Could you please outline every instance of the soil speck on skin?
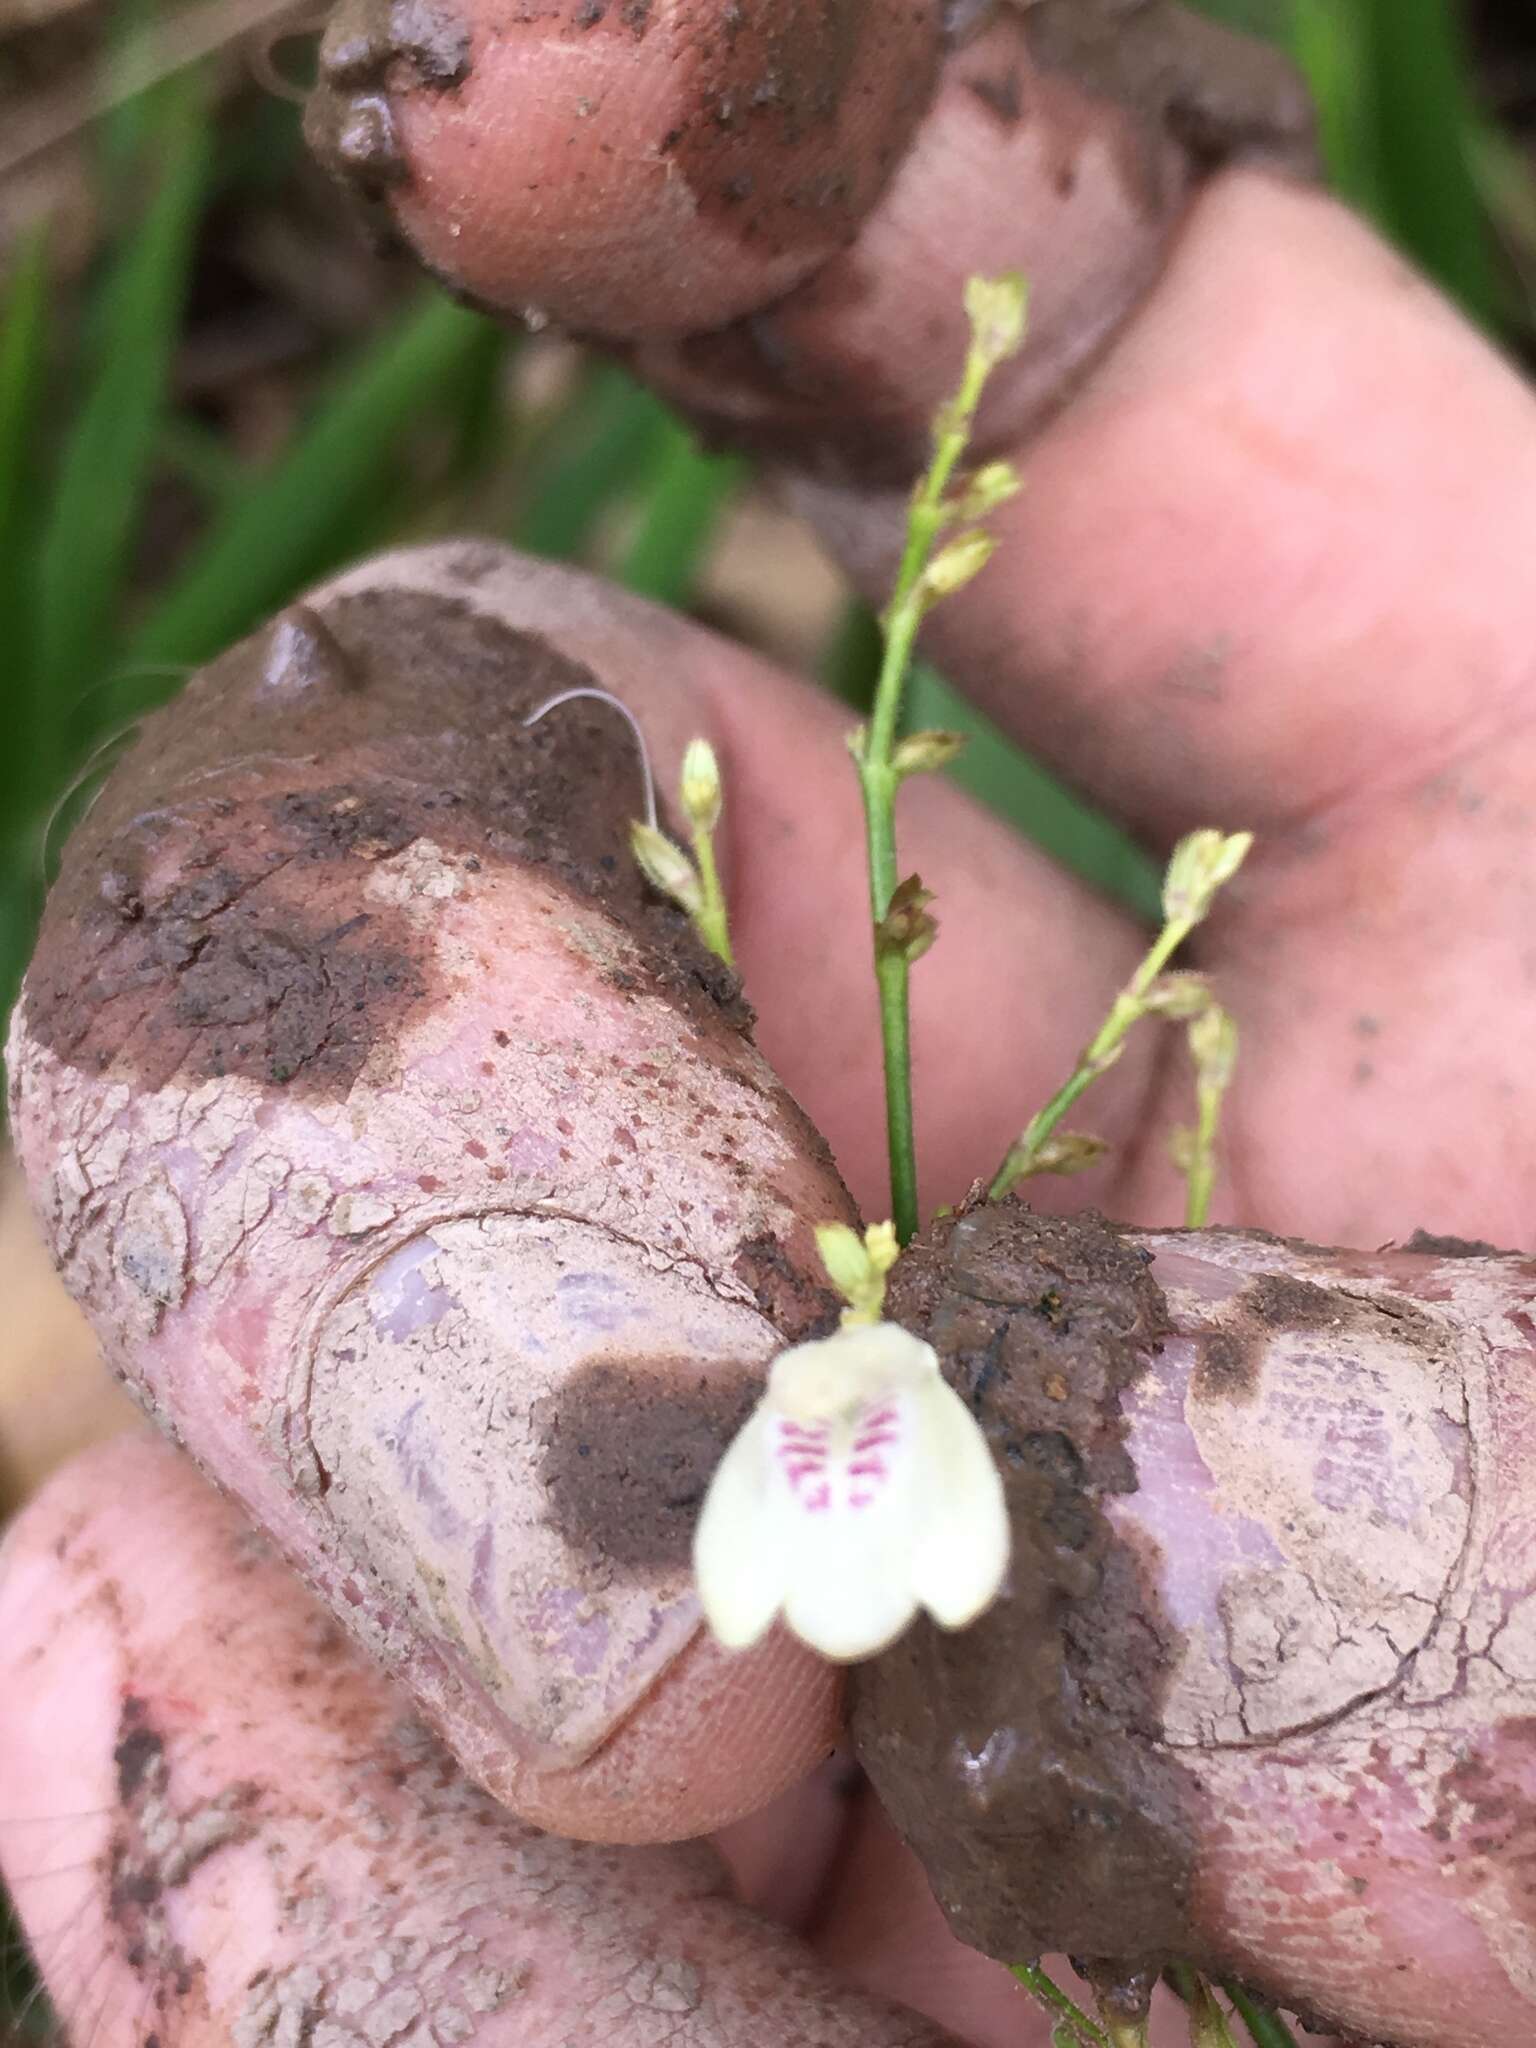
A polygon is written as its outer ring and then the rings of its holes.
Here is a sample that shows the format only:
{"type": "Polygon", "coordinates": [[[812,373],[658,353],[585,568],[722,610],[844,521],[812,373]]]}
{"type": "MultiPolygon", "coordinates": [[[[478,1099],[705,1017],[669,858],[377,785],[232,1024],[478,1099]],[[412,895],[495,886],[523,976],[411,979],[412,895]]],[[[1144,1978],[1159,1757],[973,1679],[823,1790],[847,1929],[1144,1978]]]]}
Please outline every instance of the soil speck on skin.
{"type": "Polygon", "coordinates": [[[854,1728],[859,1754],[895,1823],[923,1862],[936,1896],[961,1939],[1006,1962],[1064,1949],[1123,1987],[1191,1948],[1190,1901],[1198,1794],[1181,1765],[1153,1745],[1176,1643],[1149,1587],[1142,1559],[1115,1538],[1098,1504],[1105,1494],[1135,1490],[1119,1397],[1142,1374],[1168,1326],[1164,1298],[1137,1250],[1097,1217],[1040,1218],[1014,1200],[964,1211],[925,1233],[894,1273],[888,1313],[935,1345],[947,1377],[981,1420],[1002,1468],[1016,1546],[1008,1585],[995,1607],[958,1637],[924,1622],[854,1675],[854,1728]]]}
{"type": "Polygon", "coordinates": [[[643,1571],[685,1567],[703,1494],[722,1455],[762,1394],[763,1373],[742,1368],[701,1372],[695,1360],[646,1357],[627,1364],[605,1359],[580,1370],[560,1394],[536,1405],[532,1421],[542,1443],[541,1476],[548,1498],[549,1519],[569,1544],[623,1570],[643,1571]]]}
{"type": "Polygon", "coordinates": [[[1429,1232],[1421,1227],[1415,1230],[1401,1248],[1406,1252],[1450,1259],[1480,1257],[1521,1257],[1525,1255],[1515,1250],[1496,1246],[1484,1240],[1474,1240],[1429,1232]]]}
{"type": "Polygon", "coordinates": [[[125,1697],[121,1711],[120,1736],[113,1753],[119,1799],[124,1802],[132,1801],[147,1773],[163,1754],[163,1741],[159,1734],[145,1723],[146,1702],[130,1693],[125,1697]]]}
{"type": "Polygon", "coordinates": [[[1198,1400],[1251,1400],[1257,1392],[1259,1362],[1262,1356],[1264,1339],[1258,1331],[1237,1327],[1209,1332],[1200,1339],[1191,1389],[1198,1400]]]}

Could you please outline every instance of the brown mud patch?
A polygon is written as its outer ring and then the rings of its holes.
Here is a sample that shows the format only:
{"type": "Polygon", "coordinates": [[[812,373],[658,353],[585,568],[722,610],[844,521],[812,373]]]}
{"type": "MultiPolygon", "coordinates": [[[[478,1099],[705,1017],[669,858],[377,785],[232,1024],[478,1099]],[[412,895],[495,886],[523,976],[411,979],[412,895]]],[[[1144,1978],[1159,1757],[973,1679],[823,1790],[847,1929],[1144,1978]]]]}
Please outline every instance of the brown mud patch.
{"type": "Polygon", "coordinates": [[[761,1372],[704,1370],[686,1359],[649,1358],[641,1360],[600,1360],[578,1372],[556,1398],[537,1404],[532,1420],[542,1444],[541,1479],[547,1493],[549,1519],[571,1546],[619,1570],[643,1572],[686,1567],[703,1494],[724,1452],[762,1394],[761,1372]]]}
{"type": "Polygon", "coordinates": [[[1137,1486],[1125,1445],[1119,1397],[1144,1371],[1167,1327],[1166,1306],[1143,1253],[1098,1217],[1040,1218],[1013,1200],[942,1221],[914,1247],[892,1278],[890,1315],[934,1344],[947,1377],[981,1421],[1004,1476],[1016,1547],[1008,1585],[994,1608],[958,1637],[925,1622],[854,1675],[854,1728],[860,1756],[895,1823],[919,1856],[952,1927],[969,1944],[1010,1963],[1065,1949],[1134,2001],[1137,1976],[1194,1947],[1189,1911],[1198,1801],[1193,1779],[1156,1742],[1174,1643],[1135,1553],[1113,1535],[1099,1501],[1137,1486]]]}
{"type": "Polygon", "coordinates": [[[747,1029],[751,1019],[736,982],[696,940],[685,918],[646,889],[627,850],[628,822],[641,808],[640,768],[631,734],[609,706],[578,700],[525,730],[528,712],[558,692],[595,686],[593,674],[540,639],[446,597],[376,588],[330,602],[322,618],[300,606],[199,673],[176,705],[156,715],[74,839],[49,900],[25,995],[28,1029],[62,1060],[150,1088],[236,1075],[319,1099],[343,1098],[377,1049],[389,1047],[417,1007],[447,993],[422,921],[365,893],[371,867],[422,841],[468,875],[487,863],[529,865],[613,915],[633,946],[608,977],[619,993],[659,993],[699,1021],[747,1029]]]}

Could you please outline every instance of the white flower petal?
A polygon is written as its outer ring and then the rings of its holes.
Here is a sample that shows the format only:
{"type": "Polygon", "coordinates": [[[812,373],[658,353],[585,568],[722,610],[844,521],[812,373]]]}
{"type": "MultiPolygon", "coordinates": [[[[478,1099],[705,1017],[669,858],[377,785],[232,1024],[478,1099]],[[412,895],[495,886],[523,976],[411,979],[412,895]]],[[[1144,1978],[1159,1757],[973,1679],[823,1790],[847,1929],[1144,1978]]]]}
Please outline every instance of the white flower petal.
{"type": "Polygon", "coordinates": [[[960,1628],[973,1621],[996,1596],[1005,1575],[1011,1548],[1011,1535],[1002,1481],[986,1436],[959,1396],[940,1378],[920,1396],[923,1460],[912,1579],[914,1596],[945,1628],[960,1628]]]}
{"type": "Polygon", "coordinates": [[[872,1656],[899,1635],[923,1604],[947,1627],[963,1626],[994,1598],[1007,1567],[1009,1532],[1001,1482],[980,1427],[941,1377],[933,1349],[896,1325],[849,1326],[832,1338],[792,1348],[773,1363],[765,1398],[722,1460],[705,1501],[694,1548],[701,1604],[717,1637],[729,1647],[746,1647],[761,1637],[782,1605],[787,1626],[821,1654],[842,1661],[872,1656]]]}
{"type": "Polygon", "coordinates": [[[779,1417],[770,1426],[776,1433],[775,1483],[783,1505],[778,1518],[790,1561],[785,1621],[800,1638],[829,1658],[845,1660],[871,1655],[902,1631],[917,1609],[911,1590],[915,1495],[922,1453],[911,1394],[877,1398],[834,1422],[804,1425],[779,1417]]]}
{"type": "Polygon", "coordinates": [[[787,1584],[788,1555],[782,1543],[774,1541],[769,1483],[768,1410],[761,1403],[726,1451],[708,1489],[695,1534],[694,1565],[699,1598],[711,1630],[726,1648],[745,1649],[763,1637],[782,1603],[787,1584]]]}

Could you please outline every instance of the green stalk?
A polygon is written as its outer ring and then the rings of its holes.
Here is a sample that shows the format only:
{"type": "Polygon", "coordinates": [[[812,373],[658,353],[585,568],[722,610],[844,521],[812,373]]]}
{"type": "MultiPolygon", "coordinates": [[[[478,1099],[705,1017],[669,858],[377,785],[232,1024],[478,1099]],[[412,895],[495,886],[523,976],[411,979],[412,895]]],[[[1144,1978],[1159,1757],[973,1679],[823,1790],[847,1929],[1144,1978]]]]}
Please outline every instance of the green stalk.
{"type": "Polygon", "coordinates": [[[1217,2003],[1205,1978],[1186,1964],[1174,1964],[1165,1973],[1166,1979],[1187,2008],[1191,2048],[1237,2048],[1226,2016],[1217,2003]]]}
{"type": "Polygon", "coordinates": [[[697,828],[691,837],[697,865],[701,890],[701,901],[695,920],[700,936],[725,965],[733,970],[735,965],[733,949],[729,933],[728,913],[713,843],[713,832],[705,828],[697,828]]]}
{"type": "Polygon", "coordinates": [[[1008,1153],[988,1189],[988,1200],[1001,1199],[1018,1179],[1026,1176],[1057,1126],[1090,1085],[1117,1061],[1131,1028],[1146,1014],[1148,993],[1172,956],[1193,929],[1193,920],[1185,919],[1166,925],[1124,989],[1115,998],[1104,1024],[1080,1056],[1070,1077],[1034,1117],[1008,1153]]]}
{"type": "MultiPolygon", "coordinates": [[[[1218,890],[1238,871],[1252,845],[1251,833],[1228,835],[1205,827],[1179,841],[1169,863],[1163,887],[1163,928],[1125,987],[1116,995],[1103,1025],[1081,1053],[1071,1075],[1012,1145],[988,1188],[988,1200],[1001,1199],[1018,1180],[1039,1169],[1042,1152],[1068,1110],[1119,1059],[1131,1028],[1153,1011],[1196,1018],[1191,1039],[1201,1091],[1201,1112],[1209,1145],[1214,1146],[1215,1116],[1235,1058],[1235,1034],[1225,1012],[1197,989],[1195,1007],[1170,1005],[1170,990],[1157,986],[1171,957],[1208,915],[1218,890]],[[1214,1030],[1220,1042],[1208,1044],[1195,1033],[1214,1030]],[[1213,1089],[1216,1101],[1208,1105],[1205,1095],[1213,1089]]],[[[1201,1198],[1209,1203],[1209,1185],[1201,1198]]]]}
{"type": "Polygon", "coordinates": [[[1235,1982],[1224,1980],[1221,1987],[1241,2019],[1257,2048],[1297,2048],[1295,2037],[1287,2025],[1271,2007],[1235,1982]]]}
{"type": "Polygon", "coordinates": [[[1082,2048],[1111,2048],[1110,2037],[1037,1965],[1019,1964],[1010,1966],[1011,1973],[1047,2012],[1065,2021],[1076,2033],[1082,2048]]]}
{"type": "Polygon", "coordinates": [[[955,520],[988,510],[1016,486],[1010,471],[997,495],[951,501],[948,489],[968,444],[981,394],[990,373],[1022,341],[1024,297],[1021,279],[972,280],[966,292],[972,335],[958,391],[940,410],[934,423],[932,460],[911,499],[905,544],[893,592],[881,616],[882,651],[869,722],[855,747],[865,815],[875,966],[882,1032],[892,1213],[900,1243],[907,1244],[918,1228],[917,1179],[911,1081],[909,978],[914,942],[885,929],[899,883],[894,816],[895,797],[905,772],[895,760],[903,695],[922,619],[936,601],[981,569],[991,544],[979,530],[959,537],[935,560],[938,540],[955,520]]]}

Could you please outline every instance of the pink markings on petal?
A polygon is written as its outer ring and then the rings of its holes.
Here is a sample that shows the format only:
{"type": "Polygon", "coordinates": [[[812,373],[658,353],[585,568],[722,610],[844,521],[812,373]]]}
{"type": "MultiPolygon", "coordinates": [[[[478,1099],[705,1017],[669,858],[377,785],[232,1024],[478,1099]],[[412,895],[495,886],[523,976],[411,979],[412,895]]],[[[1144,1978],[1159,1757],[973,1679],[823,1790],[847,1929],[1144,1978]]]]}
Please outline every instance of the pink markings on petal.
{"type": "Polygon", "coordinates": [[[895,1475],[888,1455],[906,1441],[905,1419],[898,1403],[889,1402],[858,1416],[850,1435],[833,1424],[806,1424],[775,1417],[771,1454],[798,1507],[808,1513],[828,1514],[836,1510],[855,1513],[874,1507],[895,1475]]]}
{"type": "Polygon", "coordinates": [[[830,1507],[830,1488],[826,1478],[829,1432],[826,1426],[807,1426],[780,1420],[775,1425],[773,1453],[786,1483],[800,1506],[809,1512],[822,1512],[830,1507]]]}

